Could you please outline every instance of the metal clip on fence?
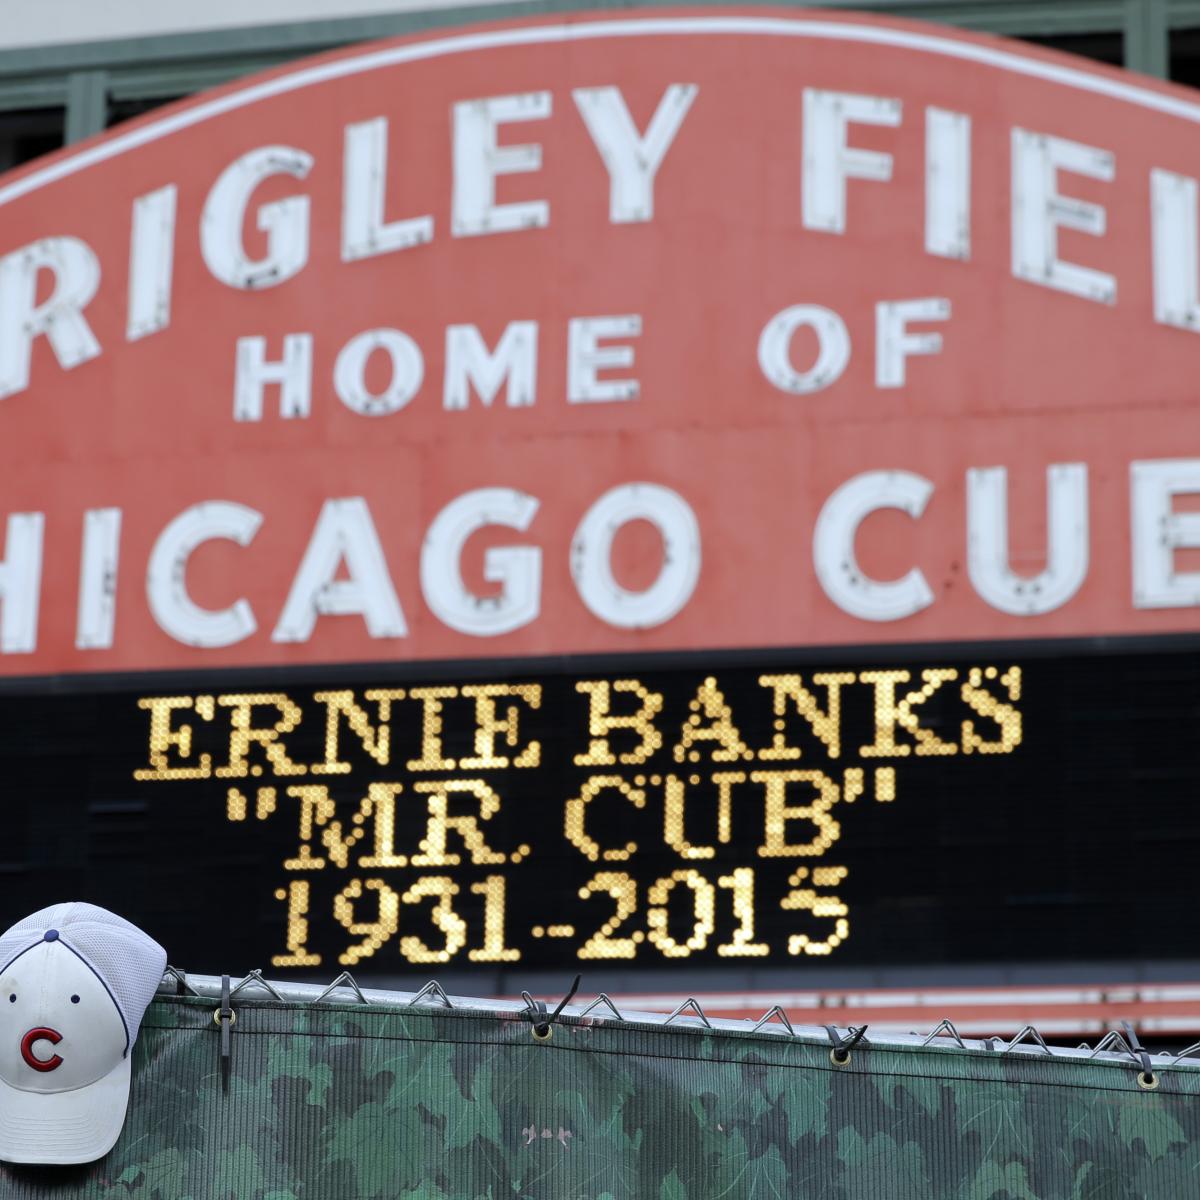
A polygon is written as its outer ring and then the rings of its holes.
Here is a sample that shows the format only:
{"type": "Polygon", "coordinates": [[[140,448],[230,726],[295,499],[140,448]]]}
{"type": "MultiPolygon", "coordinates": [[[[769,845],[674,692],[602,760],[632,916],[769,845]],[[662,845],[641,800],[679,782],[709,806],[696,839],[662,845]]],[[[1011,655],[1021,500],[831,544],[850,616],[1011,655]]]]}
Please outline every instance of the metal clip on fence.
{"type": "Polygon", "coordinates": [[[558,1020],[567,1005],[577,992],[581,982],[582,975],[577,973],[568,992],[559,1003],[553,1013],[548,1015],[547,1005],[544,1001],[536,1000],[526,991],[522,991],[522,996],[526,1003],[525,1013],[533,1025],[532,1034],[535,1039],[541,1041],[549,1040],[553,1034],[553,1026],[558,1020]]]}
{"type": "Polygon", "coordinates": [[[254,969],[247,974],[237,985],[233,987],[230,996],[235,997],[244,989],[256,985],[266,991],[272,998],[281,1003],[285,1002],[283,996],[278,990],[273,983],[265,978],[262,969],[254,969]]]}
{"type": "Polygon", "coordinates": [[[200,994],[189,982],[186,972],[172,966],[168,965],[163,977],[172,981],[175,989],[175,995],[181,997],[187,995],[197,996],[200,994]]]}
{"type": "Polygon", "coordinates": [[[1159,1080],[1153,1069],[1149,1054],[1141,1044],[1130,1021],[1126,1020],[1122,1022],[1130,1048],[1139,1060],[1142,1069],[1137,1078],[1138,1087],[1144,1090],[1156,1090],[1159,1085],[1159,1080]]]}
{"type": "Polygon", "coordinates": [[[686,1017],[686,1013],[690,1010],[702,1023],[705,1027],[711,1030],[713,1027],[699,1002],[693,997],[688,997],[675,1008],[663,1022],[664,1026],[669,1026],[678,1019],[686,1017]]]}
{"type": "Polygon", "coordinates": [[[454,1009],[454,1004],[440,984],[435,980],[431,980],[407,1002],[410,1007],[422,1003],[439,1003],[450,1009],[454,1009]]]}
{"type": "Polygon", "coordinates": [[[342,973],[327,986],[312,1003],[319,1004],[325,1001],[339,988],[349,989],[354,995],[358,1003],[369,1006],[371,1002],[364,993],[352,974],[348,971],[342,973]]]}
{"type": "MultiPolygon", "coordinates": [[[[608,995],[602,992],[593,1000],[578,1014],[579,1018],[587,1017],[595,1010],[599,1008],[606,1008],[611,1013],[614,1020],[624,1022],[626,1019],[608,995]]],[[[601,1016],[599,1019],[608,1019],[601,1016]]]]}
{"type": "Polygon", "coordinates": [[[954,1041],[959,1048],[966,1049],[965,1043],[955,1026],[949,1019],[944,1019],[924,1039],[921,1046],[925,1047],[938,1038],[946,1038],[954,1041]]]}
{"type": "Polygon", "coordinates": [[[1019,1047],[1030,1046],[1052,1056],[1052,1051],[1039,1032],[1031,1025],[1027,1025],[999,1052],[1006,1055],[1019,1047]]]}
{"type": "Polygon", "coordinates": [[[1195,1057],[1200,1050],[1200,1041],[1190,1045],[1172,1057],[1172,1065],[1177,1065],[1181,1059],[1195,1057]]]}
{"type": "Polygon", "coordinates": [[[214,1011],[213,1018],[220,1030],[220,1067],[223,1091],[228,1092],[231,1067],[231,1054],[232,1046],[231,1037],[232,1027],[236,1024],[237,1015],[231,1006],[231,983],[229,975],[223,975],[221,983],[221,996],[220,1007],[214,1011]]]}
{"type": "Polygon", "coordinates": [[[795,1031],[783,1008],[779,1005],[775,1005],[762,1016],[753,1027],[752,1032],[758,1032],[767,1027],[784,1028],[789,1036],[795,1037],[795,1031]]]}
{"type": "Polygon", "coordinates": [[[868,1027],[864,1025],[858,1028],[848,1027],[849,1038],[843,1038],[837,1031],[835,1025],[824,1026],[831,1042],[830,1061],[836,1066],[844,1066],[849,1064],[851,1057],[850,1051],[863,1039],[868,1027]]]}

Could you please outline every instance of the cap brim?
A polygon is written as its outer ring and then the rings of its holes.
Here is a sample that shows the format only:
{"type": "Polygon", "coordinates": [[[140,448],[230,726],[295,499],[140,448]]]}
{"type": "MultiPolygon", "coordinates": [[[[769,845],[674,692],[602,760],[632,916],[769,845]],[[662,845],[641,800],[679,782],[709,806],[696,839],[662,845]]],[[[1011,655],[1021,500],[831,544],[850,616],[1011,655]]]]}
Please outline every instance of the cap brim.
{"type": "Polygon", "coordinates": [[[108,1153],[116,1143],[123,1127],[130,1093],[131,1063],[128,1055],[107,1075],[93,1083],[70,1091],[47,1093],[18,1090],[0,1079],[0,1160],[12,1163],[65,1165],[94,1162],[108,1153]]]}

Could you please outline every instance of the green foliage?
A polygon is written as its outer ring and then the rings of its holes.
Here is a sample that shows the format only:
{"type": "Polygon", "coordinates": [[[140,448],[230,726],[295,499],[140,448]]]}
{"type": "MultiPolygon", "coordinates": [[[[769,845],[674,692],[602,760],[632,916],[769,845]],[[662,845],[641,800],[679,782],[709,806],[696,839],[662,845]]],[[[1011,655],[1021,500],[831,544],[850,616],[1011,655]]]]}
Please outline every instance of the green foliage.
{"type": "Polygon", "coordinates": [[[671,1172],[663,1181],[659,1193],[658,1200],[688,1200],[687,1192],[682,1183],[675,1168],[672,1168],[671,1172]]]}
{"type": "Polygon", "coordinates": [[[262,1194],[264,1190],[265,1178],[257,1148],[242,1143],[214,1163],[211,1190],[212,1200],[238,1200],[248,1192],[255,1195],[262,1194]]]}
{"type": "Polygon", "coordinates": [[[565,1023],[546,1044],[532,1041],[525,1021],[433,1008],[321,1008],[242,1004],[234,1034],[231,1079],[223,1089],[210,1003],[161,999],[152,1006],[137,1049],[130,1112],[122,1138],[105,1161],[69,1174],[0,1167],[2,1200],[1183,1200],[1200,1194],[1200,1070],[1186,1066],[1164,1071],[1159,1091],[1142,1093],[1125,1065],[952,1050],[859,1048],[848,1068],[831,1067],[827,1042],[771,1035],[716,1034],[692,1029],[565,1023]]]}
{"type": "Polygon", "coordinates": [[[851,1126],[841,1129],[838,1139],[838,1155],[844,1166],[840,1180],[850,1196],[887,1196],[889,1200],[927,1200],[931,1188],[921,1150],[911,1142],[900,1146],[889,1134],[877,1133],[867,1139],[851,1126]]]}
{"type": "Polygon", "coordinates": [[[753,1154],[740,1134],[736,1134],[729,1140],[729,1146],[711,1190],[705,1194],[717,1200],[788,1200],[788,1171],[777,1146],[770,1146],[763,1154],[753,1154]]]}
{"type": "Polygon", "coordinates": [[[1001,1166],[997,1161],[989,1161],[980,1168],[971,1186],[962,1200],[990,1200],[1002,1196],[1004,1200],[1041,1200],[1028,1186],[1025,1165],[1019,1162],[1010,1162],[1001,1166]]]}
{"type": "MultiPolygon", "coordinates": [[[[186,1187],[186,1165],[183,1154],[173,1148],[160,1148],[149,1153],[139,1163],[127,1165],[117,1178],[120,1187],[112,1189],[109,1195],[126,1197],[130,1200],[187,1200],[189,1193],[186,1187]]],[[[211,1193],[212,1200],[217,1200],[223,1193],[211,1193]]]]}
{"type": "Polygon", "coordinates": [[[1132,1149],[1140,1140],[1152,1162],[1165,1156],[1173,1144],[1186,1142],[1187,1138],[1177,1120],[1160,1106],[1153,1104],[1140,1107],[1129,1107],[1122,1109],[1118,1121],[1118,1132],[1123,1144],[1132,1149]]]}

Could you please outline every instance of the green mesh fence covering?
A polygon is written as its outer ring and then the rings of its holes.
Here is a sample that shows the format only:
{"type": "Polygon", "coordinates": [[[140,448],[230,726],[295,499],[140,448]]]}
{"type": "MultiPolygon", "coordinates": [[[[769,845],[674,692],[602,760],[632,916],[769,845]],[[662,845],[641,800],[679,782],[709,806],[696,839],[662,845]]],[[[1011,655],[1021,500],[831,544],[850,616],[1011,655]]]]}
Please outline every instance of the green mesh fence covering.
{"type": "Polygon", "coordinates": [[[546,1042],[533,1039],[530,1023],[510,1014],[420,1006],[238,1003],[228,1090],[223,1090],[213,999],[159,999],[150,1008],[136,1052],[133,1095],[123,1136],[106,1160],[79,1168],[0,1168],[0,1198],[69,1200],[648,1200],[1188,1200],[1200,1196],[1200,1070],[1186,1064],[1156,1071],[1157,1090],[1140,1090],[1132,1063],[978,1049],[858,1046],[844,1067],[831,1063],[829,1045],[814,1037],[564,1019],[546,1042]]]}

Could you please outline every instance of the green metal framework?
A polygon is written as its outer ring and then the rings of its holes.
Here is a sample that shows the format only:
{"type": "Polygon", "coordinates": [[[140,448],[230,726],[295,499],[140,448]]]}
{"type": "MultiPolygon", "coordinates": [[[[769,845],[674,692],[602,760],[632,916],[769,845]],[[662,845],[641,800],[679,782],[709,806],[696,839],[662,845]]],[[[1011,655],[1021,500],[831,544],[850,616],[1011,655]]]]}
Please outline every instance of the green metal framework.
{"type": "MultiPolygon", "coordinates": [[[[66,109],[65,140],[72,143],[105,129],[112,102],[161,100],[202,90],[306,55],[362,41],[483,21],[584,9],[620,9],[647,6],[640,0],[512,0],[502,3],[247,28],[0,51],[0,111],[62,106],[66,109]]],[[[1168,76],[1170,32],[1175,29],[1200,28],[1200,0],[829,0],[807,3],[781,5],[856,10],[920,19],[1009,36],[1038,38],[1102,34],[1121,35],[1125,67],[1162,79],[1168,76]]],[[[688,7],[729,0],[686,0],[688,7]]]]}

